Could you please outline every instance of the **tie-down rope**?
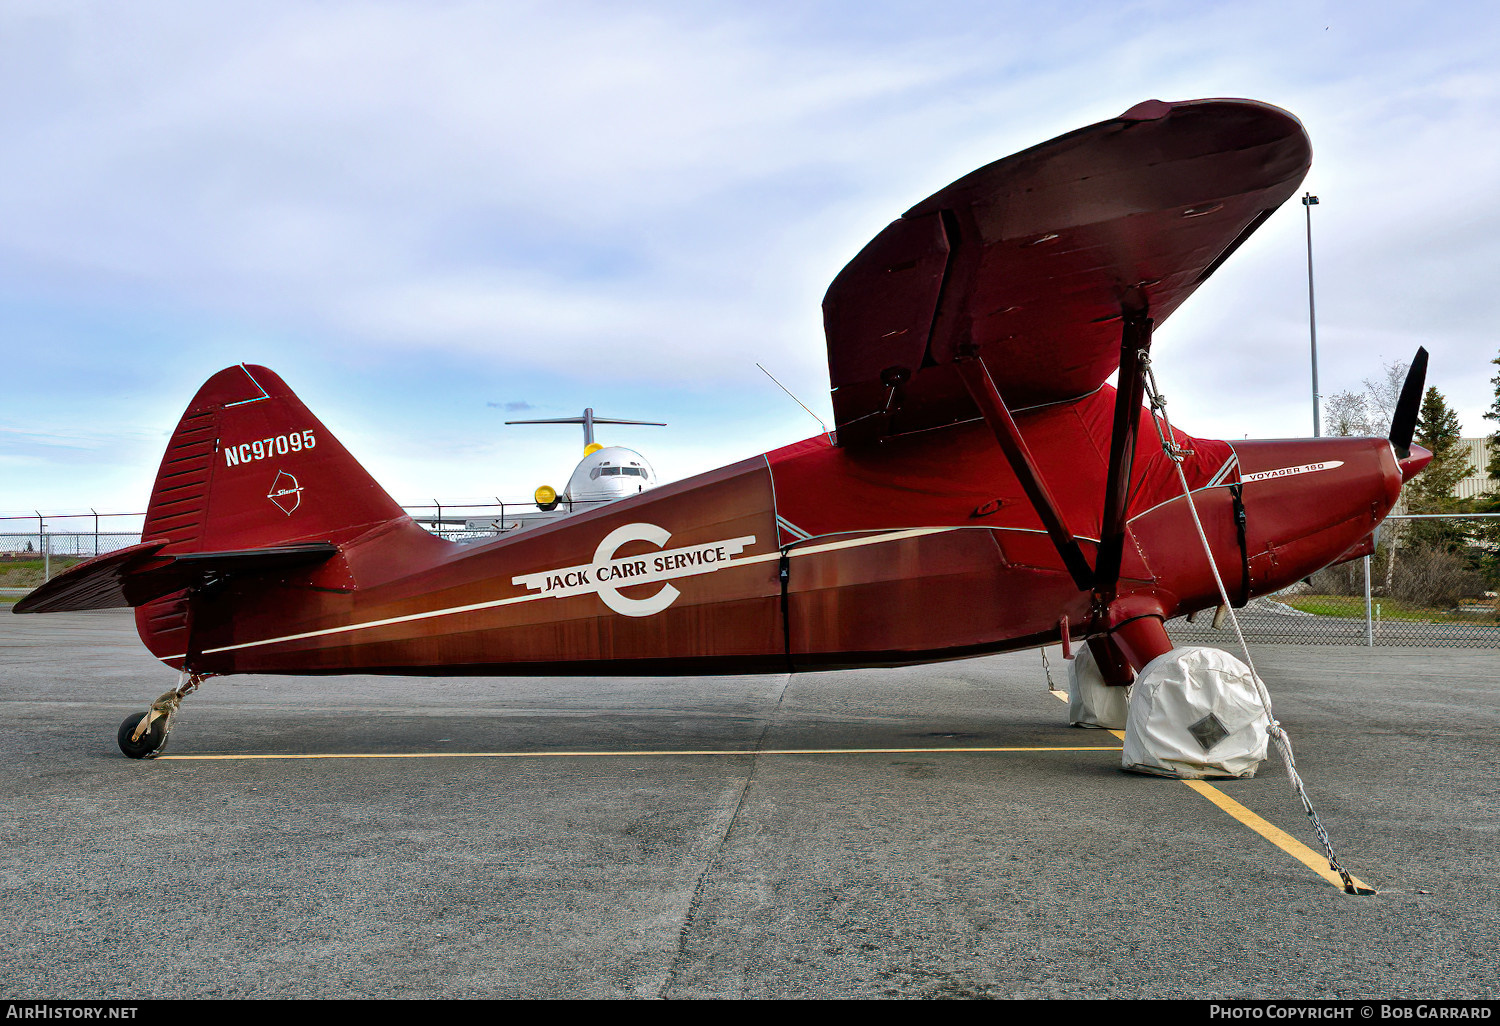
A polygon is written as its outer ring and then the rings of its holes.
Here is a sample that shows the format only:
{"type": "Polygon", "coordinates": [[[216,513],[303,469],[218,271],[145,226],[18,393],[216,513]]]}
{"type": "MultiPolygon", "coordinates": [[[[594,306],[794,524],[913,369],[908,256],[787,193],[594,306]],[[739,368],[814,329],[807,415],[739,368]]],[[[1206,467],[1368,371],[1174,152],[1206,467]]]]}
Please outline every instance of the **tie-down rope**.
{"type": "Polygon", "coordinates": [[[1148,353],[1141,351],[1138,355],[1145,374],[1144,384],[1153,415],[1152,420],[1166,455],[1173,463],[1207,561],[1230,619],[1268,721],[1267,731],[1280,753],[1290,781],[1323,846],[1331,870],[1339,874],[1347,894],[1374,894],[1373,890],[1360,887],[1338,861],[1331,842],[1312,805],[1296,767],[1290,739],[1272,712],[1270,695],[1255,668],[1236,614],[1219,571],[1195,505],[1182,465],[1184,457],[1192,452],[1177,446],[1165,409],[1167,401],[1158,390],[1148,353]]]}

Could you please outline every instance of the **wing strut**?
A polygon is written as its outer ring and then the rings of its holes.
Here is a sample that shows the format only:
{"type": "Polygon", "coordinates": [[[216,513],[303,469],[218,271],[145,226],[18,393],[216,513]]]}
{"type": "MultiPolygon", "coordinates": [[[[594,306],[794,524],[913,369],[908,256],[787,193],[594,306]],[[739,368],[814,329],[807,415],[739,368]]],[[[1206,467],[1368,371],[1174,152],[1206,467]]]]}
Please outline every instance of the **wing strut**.
{"type": "Polygon", "coordinates": [[[982,358],[976,352],[954,361],[967,389],[983,415],[1079,590],[1092,590],[1105,605],[1113,597],[1121,570],[1127,524],[1128,496],[1142,408],[1146,362],[1152,339],[1153,320],[1143,310],[1124,310],[1119,371],[1101,535],[1096,565],[1092,570],[1035,463],[982,358]]]}
{"type": "Polygon", "coordinates": [[[1095,575],[1034,462],[1031,455],[982,358],[977,353],[965,358],[960,358],[955,364],[970,394],[983,415],[1079,590],[1091,590],[1095,575]]]}
{"type": "Polygon", "coordinates": [[[1101,533],[1093,589],[1107,603],[1113,597],[1121,570],[1127,522],[1128,495],[1142,407],[1146,358],[1151,345],[1153,322],[1144,310],[1132,311],[1127,309],[1124,314],[1118,378],[1101,533]]]}

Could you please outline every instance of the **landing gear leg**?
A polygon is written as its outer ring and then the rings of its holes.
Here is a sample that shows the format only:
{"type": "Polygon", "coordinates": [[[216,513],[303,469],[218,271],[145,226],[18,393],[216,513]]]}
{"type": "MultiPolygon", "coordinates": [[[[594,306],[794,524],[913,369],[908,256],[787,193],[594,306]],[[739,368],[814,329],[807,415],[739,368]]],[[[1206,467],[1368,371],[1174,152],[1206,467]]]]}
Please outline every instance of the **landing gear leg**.
{"type": "Polygon", "coordinates": [[[140,713],[127,717],[117,732],[117,741],[122,752],[130,758],[149,759],[157,757],[165,748],[170,730],[183,698],[198,688],[207,676],[183,670],[178,685],[155,700],[145,713],[140,713]]]}
{"type": "Polygon", "coordinates": [[[1155,658],[1169,651],[1174,647],[1164,628],[1163,620],[1156,616],[1141,616],[1123,623],[1110,635],[1133,670],[1138,674],[1155,658]]]}

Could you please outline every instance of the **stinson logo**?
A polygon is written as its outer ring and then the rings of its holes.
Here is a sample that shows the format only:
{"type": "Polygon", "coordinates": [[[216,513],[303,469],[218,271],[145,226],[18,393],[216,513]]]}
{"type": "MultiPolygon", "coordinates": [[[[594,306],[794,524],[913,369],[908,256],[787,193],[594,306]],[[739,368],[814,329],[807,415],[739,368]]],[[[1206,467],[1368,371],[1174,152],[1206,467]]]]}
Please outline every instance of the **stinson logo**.
{"type": "Polygon", "coordinates": [[[595,592],[610,609],[623,615],[641,617],[652,615],[668,607],[681,593],[670,584],[665,584],[648,598],[630,598],[619,593],[620,588],[715,572],[756,541],[753,535],[671,549],[662,549],[672,535],[664,529],[648,523],[632,523],[613,530],[599,543],[591,563],[539,572],[513,577],[511,583],[542,592],[542,597],[562,598],[595,592]],[[632,540],[657,545],[660,551],[616,558],[616,551],[632,540]]]}
{"type": "Polygon", "coordinates": [[[299,484],[295,476],[284,471],[279,471],[267,495],[270,500],[289,517],[300,505],[301,494],[304,489],[299,484]]]}

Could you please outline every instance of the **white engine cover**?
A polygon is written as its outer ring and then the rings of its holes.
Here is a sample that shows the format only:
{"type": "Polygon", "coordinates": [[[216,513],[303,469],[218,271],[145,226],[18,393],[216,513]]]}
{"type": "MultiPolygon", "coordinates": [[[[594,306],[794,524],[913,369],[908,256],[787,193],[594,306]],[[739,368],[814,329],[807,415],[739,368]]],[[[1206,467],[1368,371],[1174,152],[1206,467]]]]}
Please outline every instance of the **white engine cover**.
{"type": "Polygon", "coordinates": [[[1086,644],[1081,644],[1074,650],[1075,655],[1068,663],[1069,719],[1071,726],[1121,729],[1126,726],[1129,695],[1130,688],[1106,686],[1091,651],[1086,644]]]}
{"type": "Polygon", "coordinates": [[[1179,647],[1151,661],[1136,678],[1130,699],[1122,760],[1124,770],[1183,779],[1252,777],[1267,751],[1269,720],[1257,693],[1250,668],[1224,650],[1206,647],[1179,647]]]}

